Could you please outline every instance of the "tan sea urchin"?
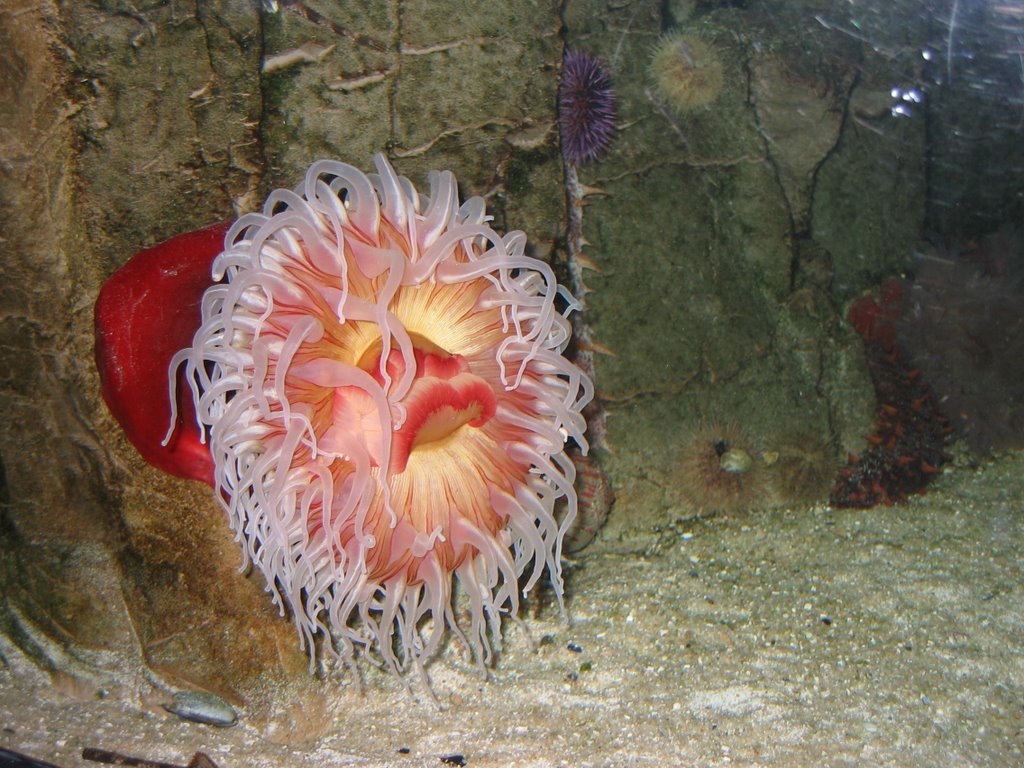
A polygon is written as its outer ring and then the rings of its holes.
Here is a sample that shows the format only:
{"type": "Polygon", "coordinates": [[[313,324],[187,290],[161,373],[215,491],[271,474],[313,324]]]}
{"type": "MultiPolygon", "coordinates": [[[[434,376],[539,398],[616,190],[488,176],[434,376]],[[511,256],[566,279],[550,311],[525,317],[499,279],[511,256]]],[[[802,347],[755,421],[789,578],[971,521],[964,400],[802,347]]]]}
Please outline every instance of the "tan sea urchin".
{"type": "Polygon", "coordinates": [[[728,514],[766,506],[765,502],[772,497],[766,481],[763,460],[749,435],[740,426],[710,422],[699,425],[684,441],[679,457],[679,477],[681,494],[697,513],[719,512],[728,514]]]}
{"type": "Polygon", "coordinates": [[[724,80],[724,70],[721,60],[711,45],[695,35],[677,32],[664,36],[653,50],[650,66],[650,73],[658,95],[664,100],[667,106],[678,114],[684,115],[705,107],[715,100],[722,88],[724,80]]]}
{"type": "Polygon", "coordinates": [[[825,500],[838,468],[834,447],[830,440],[812,432],[798,432],[777,441],[772,450],[764,452],[765,462],[772,486],[780,504],[794,504],[810,503],[825,500]]]}

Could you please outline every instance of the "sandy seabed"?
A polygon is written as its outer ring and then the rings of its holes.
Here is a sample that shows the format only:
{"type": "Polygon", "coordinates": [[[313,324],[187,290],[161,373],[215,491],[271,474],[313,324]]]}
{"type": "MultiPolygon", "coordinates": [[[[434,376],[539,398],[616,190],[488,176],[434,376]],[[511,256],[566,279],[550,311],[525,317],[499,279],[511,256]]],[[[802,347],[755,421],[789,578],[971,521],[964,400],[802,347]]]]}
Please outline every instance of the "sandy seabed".
{"type": "MultiPolygon", "coordinates": [[[[463,762],[468,766],[904,766],[1018,766],[1024,761],[1024,452],[975,467],[947,471],[930,493],[897,507],[870,510],[788,509],[735,518],[680,519],[630,530],[613,522],[600,540],[569,566],[570,627],[549,606],[525,616],[532,640],[514,625],[506,628],[506,648],[486,683],[453,645],[429,669],[445,711],[411,697],[385,674],[367,673],[362,696],[341,672],[324,682],[325,697],[269,727],[256,727],[242,710],[238,727],[218,728],[179,721],[146,698],[78,700],[66,698],[8,648],[6,668],[0,669],[0,745],[67,768],[88,764],[79,755],[88,746],[184,765],[197,750],[207,753],[220,768],[316,766],[441,766],[463,762]]],[[[643,502],[627,495],[619,504],[643,502]]]]}

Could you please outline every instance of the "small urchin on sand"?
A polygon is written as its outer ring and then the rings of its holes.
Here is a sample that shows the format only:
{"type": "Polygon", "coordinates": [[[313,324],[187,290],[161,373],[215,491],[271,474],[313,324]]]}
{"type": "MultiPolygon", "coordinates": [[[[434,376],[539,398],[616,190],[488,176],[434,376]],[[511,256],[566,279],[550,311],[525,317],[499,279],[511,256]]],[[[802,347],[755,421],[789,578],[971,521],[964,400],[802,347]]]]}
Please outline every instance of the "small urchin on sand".
{"type": "Polygon", "coordinates": [[[779,504],[802,504],[819,502],[828,498],[829,490],[840,467],[833,440],[808,430],[788,435],[776,441],[771,450],[764,453],[766,467],[779,504]]]}
{"type": "Polygon", "coordinates": [[[692,113],[711,104],[718,96],[722,89],[724,81],[724,69],[720,58],[710,43],[691,33],[674,32],[663,36],[653,50],[649,70],[657,93],[670,109],[681,116],[692,113]]]}
{"type": "Polygon", "coordinates": [[[683,441],[678,460],[678,476],[681,493],[688,504],[699,514],[721,513],[729,514],[770,507],[774,497],[764,469],[764,462],[754,440],[743,428],[735,424],[712,422],[701,422],[683,441]]]}

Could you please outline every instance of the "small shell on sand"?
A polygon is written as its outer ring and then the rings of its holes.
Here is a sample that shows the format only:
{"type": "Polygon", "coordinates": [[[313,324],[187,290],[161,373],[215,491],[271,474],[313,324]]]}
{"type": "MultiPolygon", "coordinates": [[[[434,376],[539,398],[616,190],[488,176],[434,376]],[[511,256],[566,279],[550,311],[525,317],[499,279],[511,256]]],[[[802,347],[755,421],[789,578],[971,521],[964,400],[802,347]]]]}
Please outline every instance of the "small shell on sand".
{"type": "Polygon", "coordinates": [[[169,712],[185,720],[222,727],[228,727],[236,725],[238,721],[238,715],[232,706],[216,695],[200,691],[183,691],[173,694],[173,704],[162,706],[169,712]]]}

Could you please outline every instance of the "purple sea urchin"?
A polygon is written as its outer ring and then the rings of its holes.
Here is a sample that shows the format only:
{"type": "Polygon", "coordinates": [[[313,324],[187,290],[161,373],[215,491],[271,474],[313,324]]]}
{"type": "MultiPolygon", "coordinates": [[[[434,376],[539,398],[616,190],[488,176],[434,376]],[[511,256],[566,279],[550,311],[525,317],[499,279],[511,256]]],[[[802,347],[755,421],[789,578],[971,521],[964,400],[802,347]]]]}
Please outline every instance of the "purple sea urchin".
{"type": "Polygon", "coordinates": [[[559,92],[558,111],[562,151],[567,162],[577,164],[596,159],[608,146],[615,134],[616,97],[612,88],[610,75],[591,54],[580,50],[570,50],[565,53],[559,92]]]}

